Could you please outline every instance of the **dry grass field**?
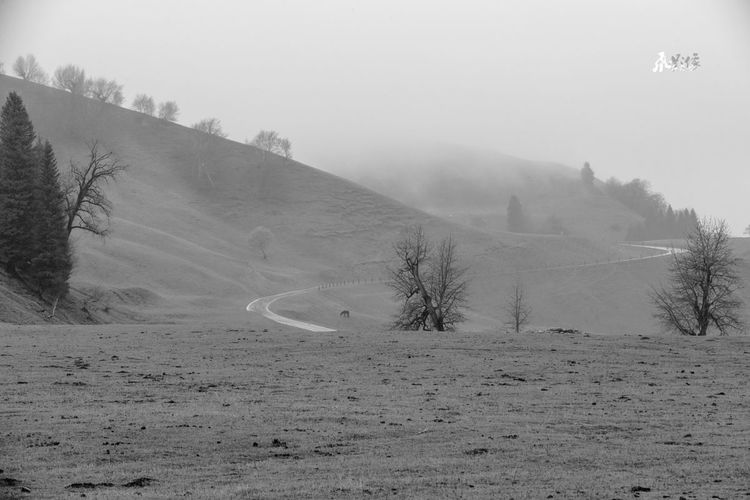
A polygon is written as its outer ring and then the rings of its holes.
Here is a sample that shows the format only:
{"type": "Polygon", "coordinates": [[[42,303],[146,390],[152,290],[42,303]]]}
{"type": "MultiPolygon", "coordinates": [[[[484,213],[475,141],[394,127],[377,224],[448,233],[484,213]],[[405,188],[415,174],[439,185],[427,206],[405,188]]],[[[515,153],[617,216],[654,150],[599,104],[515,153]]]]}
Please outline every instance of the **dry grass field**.
{"type": "Polygon", "coordinates": [[[446,334],[342,331],[315,335],[281,328],[254,317],[244,325],[99,326],[0,326],[0,498],[177,498],[381,498],[605,498],[733,499],[750,497],[750,390],[746,379],[750,361],[750,337],[692,339],[670,336],[604,336],[584,334],[535,333],[508,335],[491,332],[446,334]]]}

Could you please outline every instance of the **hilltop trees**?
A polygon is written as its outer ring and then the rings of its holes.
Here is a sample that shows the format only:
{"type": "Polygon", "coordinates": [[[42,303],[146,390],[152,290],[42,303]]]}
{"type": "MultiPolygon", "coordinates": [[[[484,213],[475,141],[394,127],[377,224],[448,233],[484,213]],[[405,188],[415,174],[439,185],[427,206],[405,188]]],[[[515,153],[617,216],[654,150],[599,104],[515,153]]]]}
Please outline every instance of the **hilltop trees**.
{"type": "Polygon", "coordinates": [[[119,106],[123,103],[124,97],[122,92],[123,86],[119,84],[114,80],[108,80],[104,78],[98,78],[95,80],[90,80],[87,84],[89,96],[102,102],[113,104],[119,106]]]}
{"type": "Polygon", "coordinates": [[[606,183],[605,190],[607,194],[635,212],[644,219],[642,223],[635,224],[630,227],[626,236],[626,240],[635,241],[664,238],[680,238],[695,228],[698,222],[698,218],[694,210],[686,209],[675,211],[665,201],[661,194],[652,192],[647,181],[636,179],[624,184],[614,178],[610,178],[606,183]]]}
{"type": "Polygon", "coordinates": [[[90,86],[92,82],[86,78],[85,71],[81,68],[72,64],[68,64],[57,68],[54,74],[53,85],[58,88],[69,92],[75,95],[86,96],[89,92],[90,86]]]}
{"type": "Polygon", "coordinates": [[[396,298],[401,304],[401,309],[394,323],[395,328],[407,330],[433,330],[442,331],[454,329],[455,325],[464,320],[463,310],[465,306],[468,282],[465,276],[466,268],[459,266],[455,241],[452,237],[444,238],[436,248],[429,242],[421,226],[416,226],[406,230],[402,236],[394,245],[397,264],[395,268],[389,269],[391,278],[388,284],[394,291],[396,298]]]}
{"type": "Polygon", "coordinates": [[[13,71],[19,78],[36,83],[46,85],[48,81],[48,77],[38,63],[34,55],[29,53],[26,57],[19,56],[16,60],[13,66],[13,71]]]}
{"type": "Polygon", "coordinates": [[[159,104],[158,115],[159,118],[165,120],[173,122],[177,120],[177,117],[179,113],[179,109],[175,101],[167,101],[159,104]]]}
{"type": "Polygon", "coordinates": [[[276,131],[268,130],[261,130],[248,144],[263,150],[263,159],[267,161],[269,153],[280,155],[286,160],[292,159],[292,145],[290,140],[286,138],[282,138],[276,131]]]}
{"type": "Polygon", "coordinates": [[[742,331],[745,323],[741,317],[742,303],[736,296],[736,292],[741,288],[742,284],[736,269],[740,260],[734,256],[729,244],[730,235],[726,222],[709,219],[702,219],[687,237],[685,251],[681,253],[674,253],[670,269],[670,286],[652,290],[652,299],[656,308],[655,316],[667,329],[691,336],[706,336],[710,327],[715,327],[722,336],[732,330],[742,331]]]}
{"type": "Polygon", "coordinates": [[[155,108],[155,104],[153,98],[145,94],[137,94],[132,103],[132,108],[137,111],[146,114],[150,116],[154,115],[155,108]]]}
{"type": "Polygon", "coordinates": [[[218,147],[217,144],[219,139],[225,138],[228,135],[223,131],[220,120],[216,118],[206,118],[192,125],[192,128],[201,133],[194,136],[191,146],[195,160],[198,177],[205,176],[213,188],[214,182],[210,172],[209,165],[216,161],[218,147]]]}
{"type": "Polygon", "coordinates": [[[36,290],[40,297],[49,296],[54,298],[53,313],[58,299],[67,292],[69,276],[72,268],[72,261],[65,224],[64,197],[60,184],[55,156],[49,143],[33,145],[35,136],[32,124],[20,97],[14,91],[8,97],[0,115],[0,257],[8,272],[36,290]]]}
{"type": "Polygon", "coordinates": [[[112,209],[112,205],[104,192],[103,187],[128,168],[123,164],[109,151],[101,152],[97,140],[90,143],[88,163],[83,167],[71,162],[71,175],[65,189],[65,204],[67,219],[66,223],[67,235],[77,228],[105,238],[109,233],[109,221],[112,209]]]}

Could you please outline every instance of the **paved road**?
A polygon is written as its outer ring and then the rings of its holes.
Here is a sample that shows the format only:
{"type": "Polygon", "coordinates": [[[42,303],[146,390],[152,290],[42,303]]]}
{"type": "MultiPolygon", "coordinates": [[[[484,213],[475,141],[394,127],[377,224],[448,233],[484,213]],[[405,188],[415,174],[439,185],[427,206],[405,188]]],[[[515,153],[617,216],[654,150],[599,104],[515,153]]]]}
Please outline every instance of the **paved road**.
{"type": "MultiPolygon", "coordinates": [[[[277,300],[284,298],[302,294],[317,290],[317,286],[305,289],[295,290],[257,299],[248,304],[246,308],[247,312],[256,312],[273,321],[284,325],[291,326],[305,330],[315,332],[335,332],[336,330],[306,322],[296,320],[284,317],[275,313],[270,310],[270,305],[277,300]]],[[[559,269],[586,267],[644,260],[668,256],[674,253],[683,253],[684,249],[646,245],[622,244],[628,246],[658,250],[664,251],[663,253],[647,256],[593,264],[579,264],[534,270],[528,270],[522,272],[545,271],[559,269]]]]}
{"type": "Polygon", "coordinates": [[[273,321],[281,324],[294,327],[313,332],[335,332],[336,330],[313,324],[284,317],[273,312],[269,308],[271,304],[277,300],[284,298],[302,294],[317,290],[317,287],[307,288],[308,289],[295,290],[257,299],[248,304],[246,310],[250,312],[256,312],[273,321]]]}

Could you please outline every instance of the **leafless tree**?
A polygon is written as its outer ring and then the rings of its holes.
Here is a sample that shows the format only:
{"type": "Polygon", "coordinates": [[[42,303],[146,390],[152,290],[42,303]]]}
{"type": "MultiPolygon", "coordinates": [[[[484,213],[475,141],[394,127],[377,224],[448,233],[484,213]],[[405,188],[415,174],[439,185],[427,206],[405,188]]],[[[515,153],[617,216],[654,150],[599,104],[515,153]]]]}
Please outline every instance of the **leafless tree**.
{"type": "Polygon", "coordinates": [[[38,63],[34,55],[29,53],[26,57],[20,56],[17,58],[13,66],[13,70],[18,77],[28,81],[46,85],[48,81],[48,77],[38,63]]]}
{"type": "Polygon", "coordinates": [[[65,187],[66,195],[66,210],[68,218],[67,230],[69,235],[75,229],[80,229],[105,238],[109,232],[109,221],[113,207],[104,191],[104,186],[114,179],[129,167],[121,163],[112,152],[101,152],[97,141],[93,141],[90,145],[88,162],[86,166],[79,166],[71,161],[71,168],[70,177],[65,187]]]}
{"type": "Polygon", "coordinates": [[[81,68],[71,64],[59,67],[55,70],[53,84],[57,88],[68,91],[75,95],[87,95],[89,90],[88,85],[92,82],[86,76],[85,71],[81,68]]]}
{"type": "Polygon", "coordinates": [[[93,98],[101,101],[119,106],[123,103],[124,99],[122,91],[123,87],[114,80],[108,80],[104,78],[98,78],[95,80],[90,80],[88,84],[89,96],[93,98]]]}
{"type": "Polygon", "coordinates": [[[744,233],[745,235],[750,236],[750,225],[749,225],[745,228],[744,233]]]}
{"type": "Polygon", "coordinates": [[[407,230],[394,246],[398,266],[389,270],[391,278],[388,284],[394,291],[396,298],[401,304],[401,309],[393,326],[398,329],[415,330],[419,329],[443,331],[454,329],[456,324],[466,319],[463,313],[465,306],[468,282],[465,277],[466,269],[458,265],[455,239],[451,237],[444,239],[436,248],[428,241],[421,226],[415,226],[407,230]]]}
{"type": "Polygon", "coordinates": [[[517,280],[511,288],[509,298],[505,306],[505,311],[508,319],[507,323],[511,325],[516,333],[519,333],[522,327],[528,323],[532,310],[528,303],[525,288],[521,281],[517,280]]]}
{"type": "Polygon", "coordinates": [[[179,109],[175,101],[167,101],[159,104],[158,115],[159,118],[168,121],[175,122],[179,113],[179,109]]]}
{"type": "Polygon", "coordinates": [[[712,219],[704,219],[699,221],[695,229],[687,236],[685,251],[680,253],[674,252],[669,271],[670,283],[668,287],[653,288],[651,296],[656,308],[655,316],[667,329],[691,336],[705,336],[710,327],[715,327],[722,336],[732,330],[741,332],[744,328],[744,322],[740,314],[743,303],[735,296],[742,284],[736,269],[741,260],[734,256],[730,244],[730,235],[726,222],[712,219]]]}
{"type": "Polygon", "coordinates": [[[209,164],[216,162],[218,146],[218,139],[224,138],[228,135],[223,132],[220,120],[213,118],[208,118],[196,123],[191,127],[201,133],[196,135],[193,139],[192,148],[196,163],[197,172],[199,177],[205,176],[213,188],[215,184],[210,173],[209,164]]]}
{"type": "Polygon", "coordinates": [[[292,145],[290,139],[284,138],[279,140],[279,148],[283,157],[287,161],[292,159],[292,145]]]}
{"type": "Polygon", "coordinates": [[[273,241],[273,233],[267,228],[263,226],[259,226],[252,230],[249,235],[248,241],[251,249],[260,252],[264,260],[267,259],[268,250],[273,241]]]}
{"type": "Polygon", "coordinates": [[[132,108],[137,111],[146,114],[150,116],[154,115],[155,108],[155,104],[153,98],[145,94],[138,94],[134,99],[132,104],[132,108]]]}
{"type": "Polygon", "coordinates": [[[200,121],[192,125],[192,129],[193,128],[208,135],[223,138],[227,138],[227,134],[223,132],[220,120],[216,118],[208,118],[200,121]]]}
{"type": "Polygon", "coordinates": [[[4,67],[4,63],[0,62],[0,75],[4,75],[5,73],[4,67]]]}
{"type": "Polygon", "coordinates": [[[277,132],[268,130],[261,130],[249,144],[258,148],[263,151],[264,160],[268,160],[268,153],[278,154],[281,152],[280,143],[280,138],[277,132]]]}

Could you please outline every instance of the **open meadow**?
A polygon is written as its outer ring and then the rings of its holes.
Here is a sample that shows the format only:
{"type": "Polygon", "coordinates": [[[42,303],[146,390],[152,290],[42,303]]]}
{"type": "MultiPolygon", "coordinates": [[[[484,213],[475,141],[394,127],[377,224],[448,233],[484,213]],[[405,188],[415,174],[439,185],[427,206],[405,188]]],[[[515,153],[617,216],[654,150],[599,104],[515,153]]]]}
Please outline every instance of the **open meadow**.
{"type": "Polygon", "coordinates": [[[604,336],[580,333],[530,333],[526,334],[345,331],[312,334],[275,326],[257,317],[251,326],[186,325],[0,326],[0,498],[124,498],[138,495],[147,498],[349,498],[353,497],[434,498],[750,498],[750,389],[746,380],[750,356],[749,337],[604,336]]]}

